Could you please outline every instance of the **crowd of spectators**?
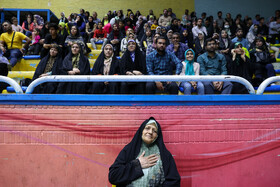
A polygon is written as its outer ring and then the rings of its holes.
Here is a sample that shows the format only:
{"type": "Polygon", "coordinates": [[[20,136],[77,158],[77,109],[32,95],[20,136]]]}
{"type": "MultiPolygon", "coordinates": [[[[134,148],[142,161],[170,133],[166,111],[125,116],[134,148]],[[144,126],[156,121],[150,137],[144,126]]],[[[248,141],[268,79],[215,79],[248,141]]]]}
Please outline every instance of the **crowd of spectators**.
{"type": "MultiPolygon", "coordinates": [[[[223,12],[219,11],[215,20],[212,15],[208,16],[206,12],[197,17],[195,12],[190,13],[187,9],[182,17],[177,17],[170,7],[157,17],[151,9],[146,17],[138,11],[134,13],[130,8],[125,14],[122,10],[109,12],[100,18],[95,10],[90,16],[90,12],[81,9],[79,13],[71,13],[68,17],[62,12],[58,23],[45,22],[40,15],[28,15],[21,25],[18,22],[17,18],[13,17],[11,21],[4,21],[0,28],[0,41],[1,57],[10,59],[10,65],[14,66],[23,54],[40,55],[41,61],[36,71],[33,79],[44,76],[51,75],[149,75],[234,75],[242,77],[257,86],[265,79],[276,75],[272,64],[279,55],[279,48],[270,46],[280,40],[280,10],[276,10],[274,15],[267,21],[257,13],[254,19],[247,16],[243,18],[239,13],[234,20],[229,12],[223,18],[223,12]],[[91,50],[86,43],[91,43],[93,50],[97,50],[96,43],[102,43],[102,50],[91,71],[87,55],[91,50]],[[122,56],[119,61],[117,56],[122,56]],[[25,45],[21,44],[25,39],[25,45]],[[271,49],[275,53],[270,53],[271,49]]],[[[178,94],[179,85],[185,94],[190,94],[192,89],[197,90],[199,94],[211,94],[217,92],[224,94],[239,93],[248,93],[244,86],[238,83],[224,82],[184,82],[180,83],[172,82],[124,83],[111,83],[106,82],[89,84],[83,83],[44,84],[37,88],[37,93],[106,93],[115,94],[120,93],[149,94],[159,92],[167,92],[173,94],[178,94]]]]}

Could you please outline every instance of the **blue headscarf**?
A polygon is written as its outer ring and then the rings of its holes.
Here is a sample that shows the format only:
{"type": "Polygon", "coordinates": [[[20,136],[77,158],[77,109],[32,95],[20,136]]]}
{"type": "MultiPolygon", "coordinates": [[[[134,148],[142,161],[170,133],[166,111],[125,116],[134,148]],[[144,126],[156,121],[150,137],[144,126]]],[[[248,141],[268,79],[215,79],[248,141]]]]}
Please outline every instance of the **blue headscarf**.
{"type": "Polygon", "coordinates": [[[188,61],[186,58],[186,55],[188,51],[190,51],[194,54],[192,55],[195,56],[195,52],[191,49],[189,49],[185,51],[185,58],[184,62],[186,62],[186,66],[185,75],[195,75],[193,64],[194,62],[194,57],[192,61],[188,61]]]}

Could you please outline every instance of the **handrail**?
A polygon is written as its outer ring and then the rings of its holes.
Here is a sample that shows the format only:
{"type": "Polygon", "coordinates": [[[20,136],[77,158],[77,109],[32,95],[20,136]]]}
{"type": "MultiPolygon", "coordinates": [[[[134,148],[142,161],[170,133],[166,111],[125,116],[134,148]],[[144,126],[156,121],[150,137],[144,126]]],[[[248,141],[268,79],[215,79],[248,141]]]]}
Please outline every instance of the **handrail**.
{"type": "Polygon", "coordinates": [[[272,76],[274,77],[270,77],[264,80],[260,85],[257,90],[256,94],[258,95],[262,95],[266,87],[270,84],[274,82],[280,81],[280,76],[272,76]]]}
{"type": "Polygon", "coordinates": [[[22,94],[23,92],[21,88],[18,83],[14,80],[8,77],[2,76],[0,74],[0,82],[4,82],[8,84],[13,87],[16,93],[18,94],[22,94]]]}
{"type": "Polygon", "coordinates": [[[42,83],[49,82],[123,82],[121,81],[130,82],[141,82],[164,81],[228,81],[237,82],[242,84],[246,87],[250,94],[255,94],[255,91],[253,87],[250,83],[250,82],[245,79],[241,77],[235,76],[220,75],[214,76],[192,76],[170,75],[143,75],[139,76],[117,75],[119,76],[111,75],[104,76],[96,75],[77,75],[73,76],[65,75],[56,75],[58,76],[52,75],[54,76],[47,76],[39,78],[32,82],[28,87],[26,91],[27,94],[31,94],[36,86],[37,86],[42,83]]]}

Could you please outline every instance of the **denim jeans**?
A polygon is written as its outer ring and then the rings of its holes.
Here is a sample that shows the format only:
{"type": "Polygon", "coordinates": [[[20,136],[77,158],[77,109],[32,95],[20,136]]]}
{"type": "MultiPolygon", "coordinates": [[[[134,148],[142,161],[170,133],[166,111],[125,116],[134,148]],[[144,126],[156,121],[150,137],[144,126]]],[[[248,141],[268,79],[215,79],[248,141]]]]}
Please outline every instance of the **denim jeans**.
{"type": "Polygon", "coordinates": [[[22,58],[22,54],[23,55],[21,51],[18,49],[9,49],[10,53],[10,63],[13,68],[16,64],[19,58],[22,58]]]}

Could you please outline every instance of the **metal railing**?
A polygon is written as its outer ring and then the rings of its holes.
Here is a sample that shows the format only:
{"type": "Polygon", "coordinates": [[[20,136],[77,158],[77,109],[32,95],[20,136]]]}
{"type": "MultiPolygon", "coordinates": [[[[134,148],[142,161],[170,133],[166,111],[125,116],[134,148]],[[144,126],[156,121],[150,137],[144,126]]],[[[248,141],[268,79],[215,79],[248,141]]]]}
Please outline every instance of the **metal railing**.
{"type": "Polygon", "coordinates": [[[262,95],[266,87],[272,83],[279,81],[280,81],[280,76],[276,76],[268,78],[261,83],[256,92],[257,95],[262,95]]]}
{"type": "Polygon", "coordinates": [[[8,84],[13,87],[15,91],[17,94],[21,94],[23,93],[22,89],[16,81],[8,77],[2,76],[0,74],[0,82],[4,82],[8,84]]]}
{"type": "Polygon", "coordinates": [[[235,76],[220,75],[214,76],[192,76],[170,75],[152,75],[154,76],[148,75],[135,76],[119,75],[115,76],[115,75],[102,76],[98,75],[81,75],[71,76],[67,75],[61,76],[62,75],[58,75],[56,76],[47,76],[39,78],[32,82],[28,87],[26,91],[27,94],[31,94],[33,92],[34,88],[40,84],[47,82],[124,82],[142,82],[165,81],[176,81],[180,82],[185,81],[226,81],[237,82],[243,84],[247,89],[250,94],[255,94],[255,91],[253,87],[250,83],[250,82],[245,79],[241,77],[235,76]]]}

